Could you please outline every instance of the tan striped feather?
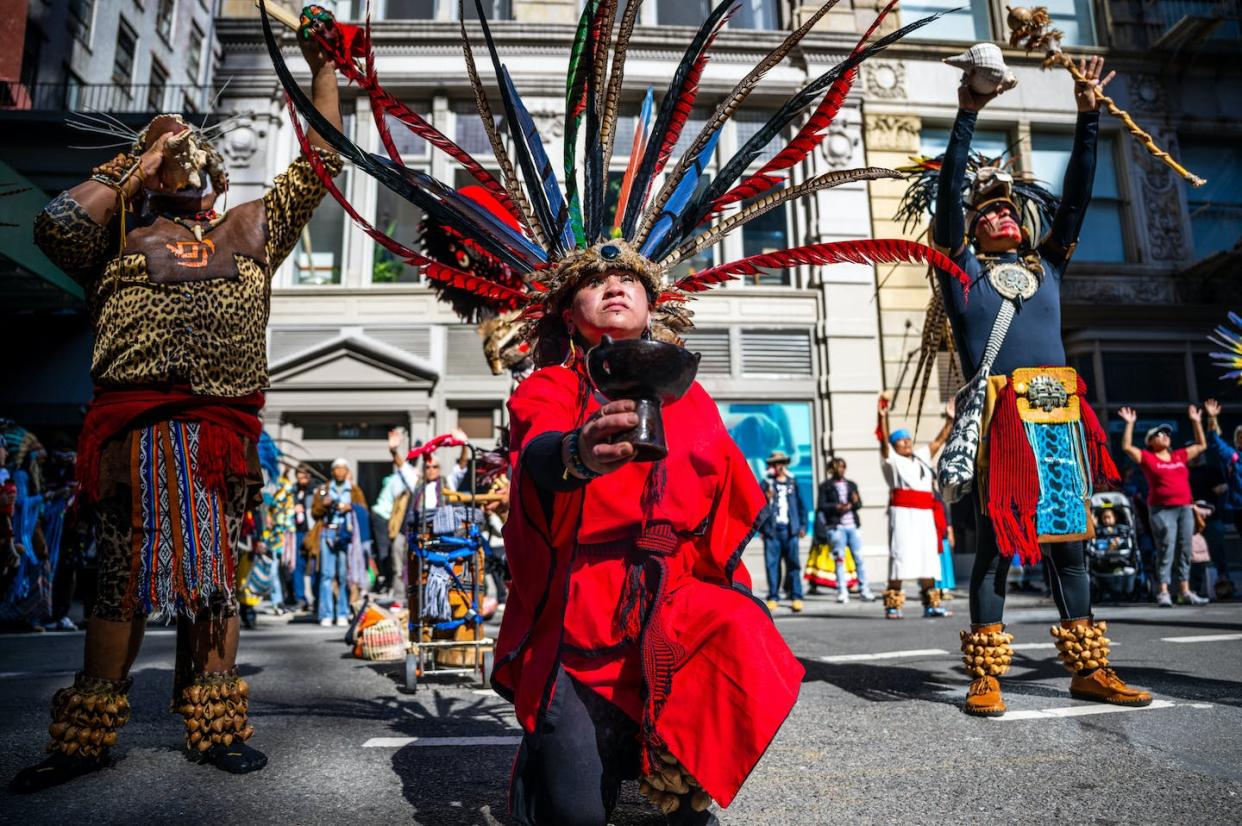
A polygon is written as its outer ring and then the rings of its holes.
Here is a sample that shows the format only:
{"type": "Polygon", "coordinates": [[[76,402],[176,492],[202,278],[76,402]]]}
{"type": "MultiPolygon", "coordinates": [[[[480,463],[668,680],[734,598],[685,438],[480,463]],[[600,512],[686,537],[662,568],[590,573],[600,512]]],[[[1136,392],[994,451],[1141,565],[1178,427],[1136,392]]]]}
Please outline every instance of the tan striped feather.
{"type": "Polygon", "coordinates": [[[914,401],[914,388],[919,387],[918,405],[915,412],[916,416],[915,429],[917,429],[932,376],[936,371],[936,362],[940,347],[948,334],[948,320],[942,297],[933,272],[929,269],[932,287],[932,294],[925,314],[918,363],[911,381],[911,391],[907,406],[907,416],[914,401]]]}
{"type": "Polygon", "coordinates": [[[464,11],[464,0],[458,0],[459,22],[468,76],[474,93],[476,107],[499,167],[505,187],[521,213],[523,223],[537,243],[546,250],[549,246],[540,226],[533,218],[532,209],[518,180],[512,162],[507,153],[495,124],[486,93],[477,70],[471,45],[466,30],[464,11]]]}
{"type": "Polygon", "coordinates": [[[681,157],[671,173],[667,176],[656,197],[650,204],[635,237],[644,238],[675,188],[705,145],[712,134],[733,116],[737,109],[769,71],[778,64],[824,15],[836,5],[839,0],[828,0],[820,8],[748,73],[721,102],[693,143],[681,157]]]}
{"type": "Polygon", "coordinates": [[[616,41],[613,48],[612,65],[601,120],[601,145],[603,149],[603,167],[606,176],[610,164],[616,132],[615,125],[618,113],[620,95],[628,46],[641,4],[641,0],[630,0],[622,17],[616,41]]]}
{"type": "Polygon", "coordinates": [[[882,167],[866,167],[857,169],[828,172],[794,186],[775,191],[749,204],[734,214],[714,225],[706,232],[687,240],[681,247],[660,262],[660,268],[670,268],[682,260],[692,257],[704,249],[718,242],[724,237],[744,224],[768,212],[787,201],[854,181],[887,178],[903,178],[902,173],[882,167]]]}

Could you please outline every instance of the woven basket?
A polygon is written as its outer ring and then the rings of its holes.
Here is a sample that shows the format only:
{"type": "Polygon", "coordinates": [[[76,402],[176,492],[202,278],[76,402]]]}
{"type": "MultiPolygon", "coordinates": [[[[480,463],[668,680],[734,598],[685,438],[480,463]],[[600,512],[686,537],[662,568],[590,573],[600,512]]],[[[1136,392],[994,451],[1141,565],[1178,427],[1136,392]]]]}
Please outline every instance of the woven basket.
{"type": "Polygon", "coordinates": [[[401,627],[395,622],[391,620],[383,620],[367,628],[362,633],[362,654],[363,658],[374,661],[392,661],[404,659],[406,647],[406,640],[401,627]]]}

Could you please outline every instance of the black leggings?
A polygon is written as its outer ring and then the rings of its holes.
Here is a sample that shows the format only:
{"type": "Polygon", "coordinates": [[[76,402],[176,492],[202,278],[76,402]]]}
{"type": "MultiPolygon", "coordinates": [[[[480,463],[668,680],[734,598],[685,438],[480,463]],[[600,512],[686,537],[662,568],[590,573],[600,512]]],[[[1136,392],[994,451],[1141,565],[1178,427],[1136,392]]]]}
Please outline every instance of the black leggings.
{"type": "MultiPolygon", "coordinates": [[[[638,777],[640,756],[637,724],[616,707],[560,669],[553,700],[541,718],[537,733],[524,736],[514,768],[510,800],[514,819],[524,826],[606,826],[616,802],[621,781],[638,777]]],[[[718,822],[709,812],[693,812],[687,797],[667,822],[681,826],[709,826],[718,822]]]]}
{"type": "MultiPolygon", "coordinates": [[[[972,625],[984,625],[1002,622],[1006,593],[1008,572],[1012,559],[999,553],[994,528],[989,518],[978,513],[976,508],[975,557],[970,580],[970,616],[972,625]]],[[[1085,541],[1077,541],[1043,544],[1043,558],[1046,565],[1053,598],[1062,619],[1079,619],[1091,616],[1090,593],[1090,581],[1085,556],[1085,541]]]]}

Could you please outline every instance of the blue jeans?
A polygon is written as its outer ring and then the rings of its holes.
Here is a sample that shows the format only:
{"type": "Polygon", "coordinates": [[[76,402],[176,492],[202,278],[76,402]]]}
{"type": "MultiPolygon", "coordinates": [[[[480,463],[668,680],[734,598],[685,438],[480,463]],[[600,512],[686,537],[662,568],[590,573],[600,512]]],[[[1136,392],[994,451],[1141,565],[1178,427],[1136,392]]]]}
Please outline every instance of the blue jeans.
{"type": "Polygon", "coordinates": [[[790,530],[788,526],[776,526],[771,533],[765,533],[763,538],[764,544],[765,564],[768,583],[768,600],[778,600],[781,583],[781,561],[785,561],[786,571],[791,583],[791,599],[801,600],[803,596],[800,572],[801,567],[799,557],[799,536],[790,530]]]}
{"type": "Polygon", "coordinates": [[[858,583],[860,592],[867,592],[869,588],[861,553],[863,543],[860,532],[857,527],[836,526],[830,533],[833,557],[836,564],[838,587],[839,592],[848,592],[848,578],[845,574],[845,551],[848,546],[855,564],[858,583]]]}
{"type": "Polygon", "coordinates": [[[306,535],[306,531],[298,531],[295,535],[295,563],[292,586],[294,599],[300,603],[306,600],[307,596],[305,582],[307,563],[307,556],[302,544],[306,535]]]}
{"type": "MultiPolygon", "coordinates": [[[[333,582],[337,582],[338,588],[336,596],[336,617],[340,619],[348,619],[349,607],[349,591],[346,579],[347,559],[350,543],[348,535],[325,538],[321,545],[320,558],[320,578],[318,594],[318,620],[333,619],[333,582]]],[[[325,536],[330,532],[325,529],[325,536]]]]}

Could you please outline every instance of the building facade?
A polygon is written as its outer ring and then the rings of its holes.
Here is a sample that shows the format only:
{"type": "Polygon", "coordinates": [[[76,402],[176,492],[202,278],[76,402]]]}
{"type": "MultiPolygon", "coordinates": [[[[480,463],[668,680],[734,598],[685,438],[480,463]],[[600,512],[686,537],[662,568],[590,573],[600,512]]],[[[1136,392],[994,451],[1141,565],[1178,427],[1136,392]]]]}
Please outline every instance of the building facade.
{"type": "MultiPolygon", "coordinates": [[[[1239,303],[1235,245],[1242,230],[1238,67],[1237,3],[1056,0],[1050,3],[1071,51],[1105,55],[1121,76],[1108,90],[1175,155],[1210,181],[1193,191],[1147,157],[1106,115],[1093,208],[1065,287],[1065,330],[1072,362],[1087,376],[1111,426],[1118,404],[1136,404],[1145,418],[1184,420],[1184,404],[1212,392],[1231,400],[1208,363],[1205,333],[1239,303]]],[[[437,301],[421,274],[378,249],[328,198],[273,282],[266,427],[290,456],[317,462],[348,457],[368,491],[386,470],[385,433],[397,425],[421,439],[458,427],[485,443],[503,426],[510,379],[489,374],[477,334],[437,301]]],[[[696,325],[687,344],[702,354],[701,378],[758,473],[769,450],[786,450],[810,499],[831,454],[845,457],[867,505],[862,520],[874,579],[885,547],[884,490],[874,436],[876,395],[896,388],[902,412],[930,291],[923,268],[839,265],[765,273],[729,284],[692,302],[696,325]]],[[[25,42],[40,45],[8,73],[9,101],[0,118],[37,127],[5,130],[0,159],[34,186],[31,204],[80,179],[98,158],[53,148],[81,142],[59,124],[69,110],[96,107],[139,125],[160,107],[203,113],[221,88],[215,112],[246,114],[219,143],[229,162],[234,202],[254,198],[296,155],[296,143],[251,0],[29,0],[25,42]]],[[[956,110],[957,72],[940,62],[978,40],[1005,40],[1000,0],[975,0],[867,64],[826,139],[790,176],[794,183],[836,168],[905,165],[911,155],[939,153],[956,110]]],[[[372,0],[371,11],[379,74],[388,88],[487,165],[492,161],[465,74],[455,2],[451,0],[372,0]]],[[[49,288],[54,273],[30,281],[37,259],[11,245],[4,250],[6,292],[22,286],[21,317],[44,345],[20,391],[5,388],[0,407],[38,417],[37,400],[49,399],[66,427],[88,397],[89,337],[78,291],[49,288]]],[[[561,153],[564,69],[581,0],[485,0],[499,48],[554,157],[561,153]]],[[[1006,47],[1020,85],[986,108],[975,141],[985,151],[1014,150],[1021,169],[1058,184],[1075,118],[1069,77],[1006,47]]],[[[687,265],[697,268],[774,248],[847,238],[904,236],[892,222],[901,182],[844,185],[772,213],[687,265]]],[[[716,160],[726,159],[793,91],[843,58],[883,4],[873,0],[841,0],[794,52],[768,75],[721,137],[716,160]]],[[[747,0],[716,42],[682,146],[736,81],[816,7],[801,0],[747,0]]],[[[661,95],[692,31],[710,8],[704,0],[644,0],[627,67],[623,113],[633,115],[648,84],[661,95]]],[[[367,177],[347,169],[337,182],[364,217],[402,242],[416,243],[420,213],[367,177]]],[[[394,124],[393,132],[406,163],[459,185],[467,181],[449,160],[394,124]]],[[[342,86],[345,131],[364,148],[381,151],[368,99],[342,86]]],[[[929,438],[954,381],[945,352],[924,408],[920,438],[929,438]]],[[[957,7],[946,0],[905,2],[883,31],[927,13],[957,7]]],[[[620,177],[634,122],[622,118],[610,175],[620,177]]],[[[291,34],[285,33],[283,53],[303,84],[310,79],[291,34]]],[[[344,21],[361,17],[364,2],[327,2],[344,21]]],[[[481,65],[484,84],[496,92],[490,69],[481,65]]]]}
{"type": "MultiPolygon", "coordinates": [[[[1106,90],[1163,148],[1209,182],[1194,189],[1148,153],[1113,117],[1103,113],[1093,200],[1063,287],[1063,328],[1069,361],[1088,380],[1092,398],[1117,446],[1123,424],[1115,413],[1124,404],[1140,410],[1139,432],[1162,420],[1175,424],[1177,441],[1191,439],[1186,404],[1214,396],[1223,400],[1234,424],[1241,400],[1236,383],[1223,383],[1211,362],[1208,332],[1242,302],[1238,278],[1242,261],[1242,65],[1235,59],[1242,42],[1238,2],[1130,2],[1126,0],[1056,0],[1047,3],[1071,56],[1102,55],[1118,76],[1106,90]]],[[[983,0],[964,4],[924,0],[902,4],[902,17],[964,6],[922,32],[927,40],[901,43],[862,69],[868,163],[898,167],[917,155],[934,156],[942,152],[957,108],[956,89],[961,72],[940,62],[981,40],[997,41],[1019,84],[987,105],[979,119],[973,145],[987,156],[1013,155],[1018,169],[1060,190],[1076,117],[1072,78],[1063,69],[1042,70],[1040,58],[1008,47],[1004,3],[983,0]]],[[[893,386],[908,369],[911,351],[918,348],[929,291],[925,268],[897,267],[881,281],[878,301],[887,386],[893,386]]],[[[877,237],[903,232],[892,220],[904,185],[893,180],[871,183],[872,213],[877,237]]],[[[924,410],[924,435],[936,424],[928,419],[955,388],[946,351],[924,410]]]]}

